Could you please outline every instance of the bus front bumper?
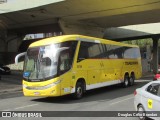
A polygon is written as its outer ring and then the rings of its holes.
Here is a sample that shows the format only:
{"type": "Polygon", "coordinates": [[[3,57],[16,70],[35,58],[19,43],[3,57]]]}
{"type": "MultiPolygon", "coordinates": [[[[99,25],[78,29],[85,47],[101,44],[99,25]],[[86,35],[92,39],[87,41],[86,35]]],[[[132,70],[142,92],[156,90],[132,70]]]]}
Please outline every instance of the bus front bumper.
{"type": "Polygon", "coordinates": [[[23,92],[24,96],[38,96],[36,97],[47,96],[45,97],[50,96],[59,96],[61,95],[60,88],[60,84],[56,84],[52,83],[53,84],[43,85],[39,84],[39,86],[35,86],[33,82],[33,84],[31,83],[26,84],[26,82],[23,82],[23,92]]]}

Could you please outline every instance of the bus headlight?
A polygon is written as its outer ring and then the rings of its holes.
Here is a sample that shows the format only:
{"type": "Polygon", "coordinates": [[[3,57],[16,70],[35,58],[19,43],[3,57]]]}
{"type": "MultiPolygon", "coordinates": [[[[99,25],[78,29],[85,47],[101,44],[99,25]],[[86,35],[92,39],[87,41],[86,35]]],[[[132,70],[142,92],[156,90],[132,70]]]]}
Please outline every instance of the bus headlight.
{"type": "Polygon", "coordinates": [[[43,90],[44,89],[47,89],[51,87],[54,87],[55,86],[61,82],[61,80],[59,80],[57,81],[52,83],[45,86],[41,86],[43,90]]]}
{"type": "Polygon", "coordinates": [[[24,84],[23,83],[23,88],[25,88],[29,90],[41,90],[50,88],[55,86],[61,82],[61,80],[59,80],[57,81],[52,83],[45,86],[27,86],[24,84]]]}
{"type": "Polygon", "coordinates": [[[24,84],[23,83],[23,88],[26,88],[28,86],[24,84]]]}

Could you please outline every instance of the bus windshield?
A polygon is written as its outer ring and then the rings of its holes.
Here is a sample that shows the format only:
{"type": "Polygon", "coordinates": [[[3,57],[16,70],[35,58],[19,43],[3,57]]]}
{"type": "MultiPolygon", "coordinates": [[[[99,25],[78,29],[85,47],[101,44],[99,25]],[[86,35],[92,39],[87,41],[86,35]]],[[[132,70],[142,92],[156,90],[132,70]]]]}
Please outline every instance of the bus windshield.
{"type": "MultiPolygon", "coordinates": [[[[71,64],[73,60],[73,54],[69,52],[71,51],[72,53],[73,49],[72,42],[65,42],[61,43],[58,43],[45,46],[43,46],[31,48],[28,49],[27,54],[25,60],[24,68],[24,72],[23,77],[28,80],[35,81],[39,81],[46,80],[46,79],[51,77],[55,77],[58,75],[58,71],[61,70],[62,69],[62,65],[59,64],[63,64],[62,63],[60,59],[62,55],[67,54],[67,57],[63,58],[66,60],[70,60],[70,63],[71,64]],[[61,66],[61,69],[60,68],[59,66],[61,66]],[[67,52],[64,52],[65,51],[67,52]]],[[[70,66],[68,65],[63,65],[64,66],[70,66]]],[[[63,62],[64,63],[69,64],[69,63],[63,62]]],[[[66,68],[69,69],[71,68],[66,68]]],[[[65,67],[64,69],[66,69],[65,67]]],[[[74,50],[75,52],[75,49],[74,50]]]]}

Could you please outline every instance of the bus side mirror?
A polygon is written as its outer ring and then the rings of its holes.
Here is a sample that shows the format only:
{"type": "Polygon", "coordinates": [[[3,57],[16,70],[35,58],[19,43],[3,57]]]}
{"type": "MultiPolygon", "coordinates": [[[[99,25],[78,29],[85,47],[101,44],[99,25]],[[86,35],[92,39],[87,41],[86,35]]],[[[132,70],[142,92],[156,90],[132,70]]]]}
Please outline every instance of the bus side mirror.
{"type": "Polygon", "coordinates": [[[21,53],[17,55],[16,54],[15,60],[15,64],[18,64],[18,59],[21,57],[26,55],[26,52],[22,52],[24,53],[21,53]]]}

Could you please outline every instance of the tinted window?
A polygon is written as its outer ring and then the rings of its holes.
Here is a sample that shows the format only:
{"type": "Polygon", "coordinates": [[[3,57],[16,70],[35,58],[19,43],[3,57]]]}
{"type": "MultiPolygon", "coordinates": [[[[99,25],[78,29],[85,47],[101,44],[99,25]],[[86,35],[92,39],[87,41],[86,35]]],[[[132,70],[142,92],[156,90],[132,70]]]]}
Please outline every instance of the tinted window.
{"type": "Polygon", "coordinates": [[[115,52],[116,46],[110,45],[109,49],[108,50],[108,57],[111,58],[118,58],[117,54],[115,52]]]}
{"type": "Polygon", "coordinates": [[[135,47],[131,48],[133,47],[124,47],[124,58],[136,58],[140,57],[140,52],[138,48],[133,48],[135,47]]]}
{"type": "Polygon", "coordinates": [[[149,85],[147,89],[148,92],[152,94],[157,95],[159,94],[160,84],[154,83],[150,85],[149,85]]]}
{"type": "Polygon", "coordinates": [[[87,59],[88,58],[103,58],[103,56],[104,50],[102,49],[104,49],[102,45],[102,44],[87,42],[81,42],[81,45],[80,46],[78,58],[80,59],[83,58],[87,59]]]}
{"type": "Polygon", "coordinates": [[[72,58],[71,58],[69,53],[66,49],[66,51],[61,52],[60,56],[59,65],[59,75],[60,75],[66,72],[71,68],[72,62],[72,58]]]}
{"type": "Polygon", "coordinates": [[[66,72],[71,69],[73,61],[76,48],[77,44],[77,41],[75,41],[69,42],[71,41],[67,42],[64,44],[60,46],[68,46],[69,48],[69,49],[61,51],[59,57],[59,71],[58,75],[60,75],[66,72]]]}
{"type": "Polygon", "coordinates": [[[103,50],[103,58],[109,58],[108,54],[108,50],[110,46],[111,45],[102,44],[103,50]]]}
{"type": "Polygon", "coordinates": [[[90,58],[103,58],[103,49],[101,44],[95,43],[89,43],[88,50],[89,59],[90,58]]]}
{"type": "Polygon", "coordinates": [[[132,58],[136,58],[140,57],[140,53],[139,48],[133,47],[127,47],[115,45],[103,44],[87,42],[81,42],[80,48],[79,51],[78,59],[96,58],[106,58],[115,59],[132,58]]]}
{"type": "Polygon", "coordinates": [[[108,49],[108,57],[111,58],[123,58],[123,47],[114,45],[110,45],[110,47],[108,49]]]}
{"type": "Polygon", "coordinates": [[[84,58],[85,59],[89,58],[88,51],[88,44],[84,42],[81,42],[81,44],[79,50],[78,59],[84,58]]]}

